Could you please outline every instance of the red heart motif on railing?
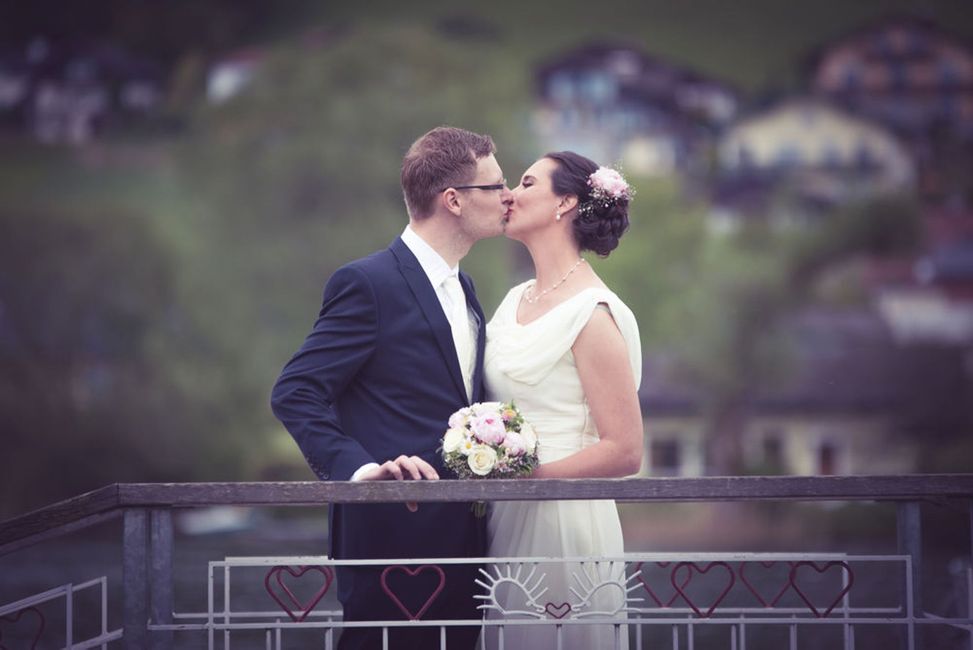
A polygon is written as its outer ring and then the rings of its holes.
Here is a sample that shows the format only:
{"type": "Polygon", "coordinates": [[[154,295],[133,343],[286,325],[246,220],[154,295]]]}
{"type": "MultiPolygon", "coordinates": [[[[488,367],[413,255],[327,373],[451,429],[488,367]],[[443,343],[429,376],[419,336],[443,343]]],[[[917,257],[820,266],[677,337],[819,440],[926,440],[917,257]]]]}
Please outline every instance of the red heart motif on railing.
{"type": "Polygon", "coordinates": [[[389,566],[381,573],[381,587],[389,597],[398,607],[409,620],[416,621],[420,619],[444,588],[446,579],[443,569],[435,565],[423,565],[413,569],[403,566],[389,566]],[[413,578],[430,569],[439,575],[439,583],[435,589],[416,614],[411,612],[391,589],[388,585],[387,578],[392,571],[400,571],[413,578]]]}
{"type": "Polygon", "coordinates": [[[851,589],[854,583],[854,573],[849,565],[843,561],[830,561],[825,563],[823,567],[819,567],[817,563],[809,561],[801,561],[794,564],[789,575],[789,583],[795,591],[817,618],[826,618],[851,589]],[[797,583],[796,578],[798,570],[804,566],[812,568],[821,575],[830,569],[836,567],[843,569],[847,573],[848,582],[837,594],[823,614],[811,603],[805,592],[801,590],[797,583]]]}
{"type": "Polygon", "coordinates": [[[295,622],[302,622],[317,605],[329,589],[334,578],[334,573],[329,567],[313,565],[294,568],[287,566],[275,566],[268,571],[264,583],[268,593],[289,616],[295,622]],[[300,578],[310,571],[319,572],[324,579],[324,583],[312,597],[308,600],[306,604],[302,604],[282,579],[285,571],[294,578],[300,578]],[[276,592],[271,583],[273,577],[277,585],[287,597],[296,609],[291,609],[276,592]]]}
{"type": "MultiPolygon", "coordinates": [[[[661,600],[648,584],[643,577],[642,570],[643,562],[639,562],[635,567],[639,582],[648,595],[653,599],[660,608],[669,608],[679,597],[679,592],[674,592],[671,598],[663,604],[661,600]]],[[[670,562],[655,562],[656,565],[662,568],[669,566],[670,562]]],[[[681,586],[685,587],[691,579],[691,572],[689,572],[686,579],[681,586]]]]}
{"type": "MultiPolygon", "coordinates": [[[[735,576],[733,571],[726,562],[718,561],[707,564],[705,568],[700,568],[696,563],[690,562],[680,562],[674,568],[670,576],[670,581],[674,588],[678,593],[689,605],[698,616],[705,618],[709,617],[730,591],[735,582],[735,576]],[[728,582],[723,590],[704,614],[689,597],[685,592],[682,586],[677,583],[676,575],[683,566],[687,568],[690,574],[690,580],[694,569],[700,573],[705,574],[715,567],[719,567],[725,570],[728,578],[728,582]]],[[[689,579],[683,584],[688,585],[689,579]]]]}
{"type": "MultiPolygon", "coordinates": [[[[787,591],[790,587],[790,583],[789,572],[785,579],[783,586],[773,598],[768,603],[749,580],[746,576],[746,567],[753,563],[744,561],[739,564],[738,573],[741,581],[762,606],[770,608],[775,607],[779,600],[787,591]]],[[[779,563],[776,561],[760,561],[757,563],[766,569],[770,569],[779,563]]],[[[794,562],[786,562],[789,566],[793,567],[794,562]]]]}
{"type": "Polygon", "coordinates": [[[30,650],[35,650],[43,633],[45,626],[45,618],[41,612],[35,607],[29,607],[10,614],[0,617],[0,650],[9,650],[8,646],[2,643],[3,632],[2,628],[4,623],[14,624],[18,623],[25,613],[30,613],[36,615],[37,619],[37,627],[33,634],[33,638],[30,646],[30,650]]]}
{"type": "Polygon", "coordinates": [[[552,617],[558,619],[562,619],[569,613],[572,611],[572,607],[570,603],[564,602],[559,605],[555,605],[554,603],[548,602],[545,606],[545,611],[552,617]]]}

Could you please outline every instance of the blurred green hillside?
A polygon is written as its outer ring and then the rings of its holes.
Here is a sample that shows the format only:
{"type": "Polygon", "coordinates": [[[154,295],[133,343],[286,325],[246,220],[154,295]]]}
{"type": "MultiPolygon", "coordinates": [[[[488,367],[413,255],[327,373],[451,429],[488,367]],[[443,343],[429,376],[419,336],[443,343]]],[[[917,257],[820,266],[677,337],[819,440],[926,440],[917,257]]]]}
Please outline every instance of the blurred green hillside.
{"type": "MultiPolygon", "coordinates": [[[[15,43],[43,30],[109,38],[167,61],[173,69],[165,111],[167,128],[116,130],[81,148],[43,147],[12,131],[0,132],[0,408],[7,450],[0,461],[0,517],[116,481],[155,481],[311,478],[298,452],[268,411],[267,396],[278,371],[313,324],[325,280],[340,264],[387,244],[407,222],[397,181],[400,158],[411,141],[434,125],[450,123],[493,135],[509,182],[541,153],[530,132],[534,66],[565,48],[591,40],[622,40],[737,85],[752,95],[794,87],[804,57],[817,45],[869,17],[909,9],[971,36],[973,28],[963,2],[727,2],[560,3],[557,8],[503,2],[459,8],[451,2],[293,3],[272,10],[258,2],[130,3],[117,0],[51,14],[49,4],[0,8],[0,43],[15,43]],[[257,80],[224,105],[206,104],[202,93],[207,62],[245,45],[266,52],[257,80]]],[[[768,246],[759,232],[717,242],[706,238],[704,206],[687,198],[673,180],[633,179],[638,188],[630,233],[616,254],[595,266],[639,316],[646,349],[671,349],[714,386],[755,368],[753,359],[735,360],[736,331],[734,306],[756,286],[769,309],[785,308],[792,295],[788,270],[804,259],[798,245],[768,246]]],[[[474,276],[487,314],[526,271],[521,249],[499,239],[480,244],[462,266],[474,276]]]]}

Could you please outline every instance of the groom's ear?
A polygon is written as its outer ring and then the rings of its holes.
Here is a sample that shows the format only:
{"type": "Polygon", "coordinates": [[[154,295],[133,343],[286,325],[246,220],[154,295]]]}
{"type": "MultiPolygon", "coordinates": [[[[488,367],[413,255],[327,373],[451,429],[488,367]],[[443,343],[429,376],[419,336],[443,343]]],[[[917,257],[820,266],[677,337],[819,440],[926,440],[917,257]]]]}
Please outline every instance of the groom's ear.
{"type": "Polygon", "coordinates": [[[461,206],[459,200],[459,194],[455,189],[449,188],[440,194],[440,200],[443,206],[453,214],[457,216],[461,216],[461,206]]]}

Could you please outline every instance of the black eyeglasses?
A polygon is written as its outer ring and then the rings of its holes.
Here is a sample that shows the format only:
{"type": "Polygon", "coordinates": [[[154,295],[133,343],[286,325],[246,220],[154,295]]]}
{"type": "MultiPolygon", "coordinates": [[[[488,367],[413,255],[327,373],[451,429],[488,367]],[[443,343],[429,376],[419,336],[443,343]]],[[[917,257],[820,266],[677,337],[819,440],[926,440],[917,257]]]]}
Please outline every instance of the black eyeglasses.
{"type": "MultiPolygon", "coordinates": [[[[497,184],[479,185],[450,186],[452,189],[459,190],[468,189],[491,190],[500,190],[505,189],[506,183],[505,181],[497,184]]],[[[447,187],[440,191],[444,191],[451,188],[447,187]]]]}

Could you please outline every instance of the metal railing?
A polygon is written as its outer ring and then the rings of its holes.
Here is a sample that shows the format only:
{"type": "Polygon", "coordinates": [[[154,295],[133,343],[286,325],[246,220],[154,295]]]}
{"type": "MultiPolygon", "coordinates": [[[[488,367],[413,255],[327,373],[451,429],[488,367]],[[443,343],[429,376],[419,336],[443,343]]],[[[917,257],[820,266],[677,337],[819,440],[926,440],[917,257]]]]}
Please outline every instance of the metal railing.
{"type": "MultiPolygon", "coordinates": [[[[216,631],[222,630],[226,647],[234,625],[249,625],[225,604],[217,621],[212,596],[208,618],[195,622],[175,619],[173,597],[173,510],[218,505],[269,506],[320,506],[330,503],[613,499],[619,502],[682,503],[776,501],[807,502],[826,501],[893,502],[897,504],[898,554],[884,557],[742,554],[719,556],[711,554],[632,554],[613,559],[626,565],[621,587],[641,582],[641,601],[616,612],[616,624],[629,626],[640,644],[642,625],[652,622],[672,627],[672,647],[679,647],[680,634],[691,649],[694,629],[714,625],[729,625],[728,647],[746,648],[748,628],[760,624],[786,626],[796,648],[796,625],[833,625],[837,619],[845,626],[844,647],[854,648],[854,627],[884,621],[903,629],[901,647],[917,648],[915,628],[936,624],[950,625],[968,634],[968,647],[973,649],[973,615],[945,619],[925,614],[921,605],[922,539],[920,503],[950,501],[963,503],[973,537],[973,474],[936,475],[799,477],[731,477],[577,480],[524,480],[348,483],[339,482],[151,484],[115,484],[0,523],[0,556],[119,516],[123,518],[122,560],[123,624],[120,632],[105,629],[99,644],[121,637],[124,648],[172,648],[174,631],[196,625],[208,631],[212,641],[216,631]],[[684,593],[675,607],[664,603],[648,585],[645,564],[672,562],[682,568],[668,580],[678,593],[689,575],[706,573],[714,567],[739,582],[748,563],[790,562],[787,589],[792,600],[802,596],[801,566],[820,573],[833,566],[845,567],[834,573],[847,582],[856,564],[882,561],[893,562],[901,570],[902,599],[892,608],[851,605],[845,592],[835,601],[782,604],[777,610],[759,602],[770,597],[753,591],[757,602],[743,607],[709,600],[701,606],[684,593]]],[[[340,621],[340,612],[315,612],[302,622],[283,619],[249,621],[267,631],[267,648],[285,630],[300,625],[322,625],[333,631],[354,624],[340,621]]],[[[251,565],[331,567],[343,563],[329,558],[230,558],[210,564],[210,572],[251,565]]],[[[530,623],[566,627],[581,623],[562,616],[557,603],[547,603],[556,609],[530,623]]],[[[30,610],[26,600],[0,608],[7,615],[30,610]]],[[[393,560],[385,564],[429,564],[437,560],[417,558],[408,562],[393,560]]],[[[529,566],[539,559],[511,558],[507,564],[529,566]]],[[[478,622],[486,628],[525,624],[484,621],[478,622]]],[[[607,562],[613,558],[574,558],[575,562],[607,562]]],[[[484,562],[497,563],[497,558],[480,558],[484,562]]]]}

